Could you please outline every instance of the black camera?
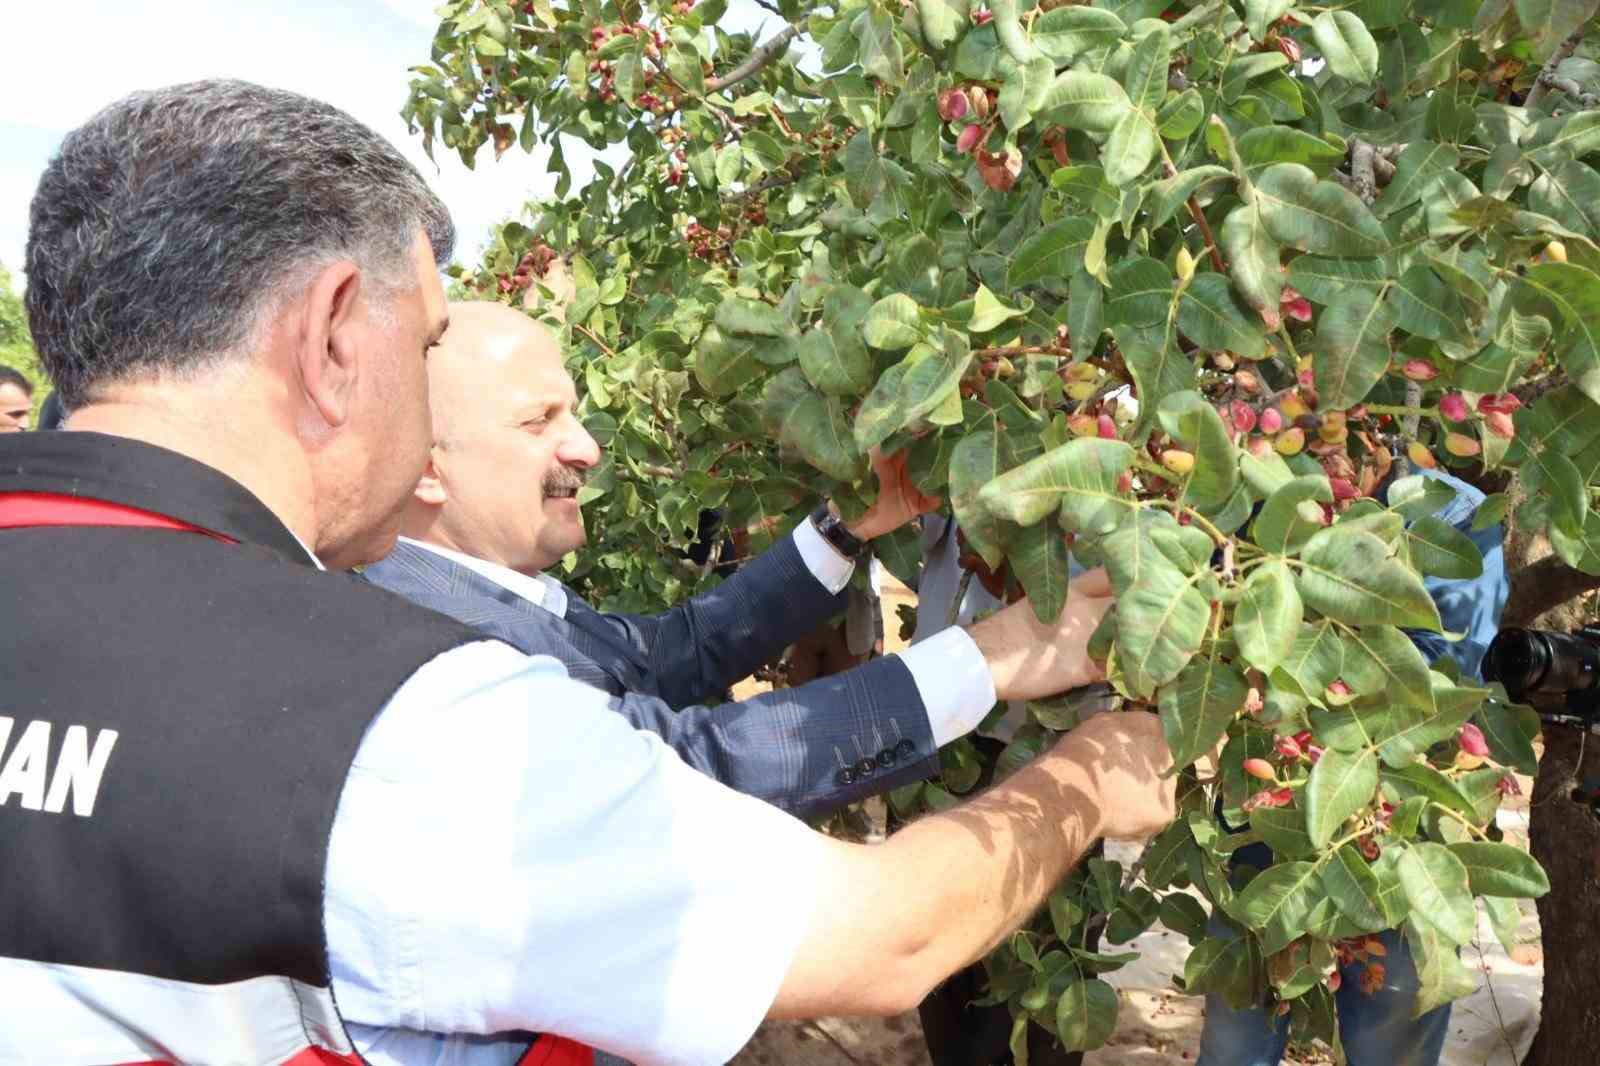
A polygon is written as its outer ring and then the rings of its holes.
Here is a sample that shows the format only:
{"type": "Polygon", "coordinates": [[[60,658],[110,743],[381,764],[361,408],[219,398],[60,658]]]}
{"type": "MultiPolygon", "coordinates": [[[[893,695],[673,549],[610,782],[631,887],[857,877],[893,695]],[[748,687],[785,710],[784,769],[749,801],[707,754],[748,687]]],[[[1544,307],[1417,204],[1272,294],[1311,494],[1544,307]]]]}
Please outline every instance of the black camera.
{"type": "Polygon", "coordinates": [[[1572,633],[1516,628],[1501,629],[1488,648],[1481,670],[1486,681],[1501,683],[1513,701],[1530,705],[1544,717],[1590,725],[1600,718],[1600,626],[1586,626],[1572,633]]]}

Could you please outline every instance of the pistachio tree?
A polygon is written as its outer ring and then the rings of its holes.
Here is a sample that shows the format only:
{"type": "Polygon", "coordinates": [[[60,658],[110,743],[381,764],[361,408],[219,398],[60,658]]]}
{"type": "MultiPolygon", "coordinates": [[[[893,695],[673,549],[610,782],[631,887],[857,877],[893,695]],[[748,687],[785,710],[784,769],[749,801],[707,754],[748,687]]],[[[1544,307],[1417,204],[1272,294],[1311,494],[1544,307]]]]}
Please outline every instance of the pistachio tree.
{"type": "MultiPolygon", "coordinates": [[[[729,32],[726,0],[447,0],[428,63],[414,67],[404,114],[432,151],[547,151],[556,195],[498,229],[481,263],[457,271],[464,292],[522,303],[560,322],[606,463],[583,491],[594,547],[568,563],[573,578],[612,602],[647,607],[691,592],[703,573],[668,550],[693,540],[702,508],[716,508],[752,551],[827,494],[850,513],[871,502],[870,454],[906,452],[918,487],[948,501],[976,580],[1052,619],[1067,598],[1069,558],[1108,568],[1117,602],[1094,641],[1120,703],[1159,713],[1184,783],[1180,818],[1129,868],[1094,859],[1057,888],[1044,911],[988,958],[990,1001],[1010,1005],[1019,1050],[1036,1024],[1071,1049],[1099,1046],[1114,1028],[1118,998],[1102,977],[1134,956],[1114,951],[1158,920],[1193,942],[1183,987],[1288,1013],[1297,1034],[1334,1040],[1336,962],[1363,959],[1371,985],[1384,979],[1375,931],[1403,929],[1420,971],[1419,1013],[1472,991],[1480,978],[1457,955],[1476,936],[1476,899],[1509,946],[1523,899],[1548,890],[1541,865],[1501,838],[1494,817],[1517,772],[1533,773],[1537,716],[1442,659],[1430,665],[1407,634],[1442,629],[1424,578],[1472,579],[1483,565],[1473,541],[1435,514],[1453,493],[1429,473],[1442,468],[1495,488],[1475,520],[1547,535],[1565,566],[1600,575],[1600,248],[1600,84],[1588,0],[1363,0],[1332,7],[1277,0],[1045,0],[776,0],[755,32],[729,32]],[[1256,840],[1272,846],[1269,868],[1229,870],[1233,851],[1256,840]],[[579,189],[566,162],[577,141],[600,155],[579,189]]],[[[958,741],[940,779],[891,796],[902,815],[949,804],[979,778],[977,749],[958,741]]],[[[1003,774],[1076,720],[1072,699],[1039,702],[998,765],[1003,774]]],[[[909,529],[874,545],[890,572],[914,579],[918,543],[909,529]]]]}

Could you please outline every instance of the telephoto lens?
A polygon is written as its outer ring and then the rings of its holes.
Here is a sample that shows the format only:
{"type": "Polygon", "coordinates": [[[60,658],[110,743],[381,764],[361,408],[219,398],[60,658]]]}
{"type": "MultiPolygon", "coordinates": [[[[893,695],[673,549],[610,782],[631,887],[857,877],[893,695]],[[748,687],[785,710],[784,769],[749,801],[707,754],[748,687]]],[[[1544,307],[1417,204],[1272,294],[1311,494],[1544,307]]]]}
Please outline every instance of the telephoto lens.
{"type": "Polygon", "coordinates": [[[1500,682],[1513,700],[1522,700],[1535,696],[1562,697],[1588,693],[1600,680],[1600,649],[1591,633],[1570,634],[1552,631],[1509,628],[1500,631],[1489,647],[1483,663],[1483,674],[1486,680],[1500,682]]]}

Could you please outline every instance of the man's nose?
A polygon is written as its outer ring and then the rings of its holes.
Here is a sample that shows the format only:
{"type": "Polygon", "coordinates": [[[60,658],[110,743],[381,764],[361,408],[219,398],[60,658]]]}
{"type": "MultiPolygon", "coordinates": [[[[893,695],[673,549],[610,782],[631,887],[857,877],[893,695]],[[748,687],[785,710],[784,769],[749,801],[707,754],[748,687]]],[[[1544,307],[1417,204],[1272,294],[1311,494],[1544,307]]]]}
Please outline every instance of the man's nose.
{"type": "Polygon", "coordinates": [[[584,427],[579,422],[571,434],[567,437],[558,453],[558,457],[563,463],[583,469],[588,469],[598,464],[601,458],[599,445],[584,427]]]}

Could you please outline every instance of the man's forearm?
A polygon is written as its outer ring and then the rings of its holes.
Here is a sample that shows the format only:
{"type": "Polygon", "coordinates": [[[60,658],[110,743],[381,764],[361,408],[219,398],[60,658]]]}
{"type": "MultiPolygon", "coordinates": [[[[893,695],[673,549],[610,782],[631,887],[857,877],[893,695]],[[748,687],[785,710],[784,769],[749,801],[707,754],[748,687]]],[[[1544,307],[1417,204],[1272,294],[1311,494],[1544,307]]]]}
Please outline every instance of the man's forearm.
{"type": "Polygon", "coordinates": [[[1161,777],[1169,762],[1154,715],[1097,716],[1029,765],[977,799],[916,822],[876,848],[831,844],[812,922],[773,1009],[775,1015],[795,1017],[831,1013],[890,1013],[910,1008],[948,974],[978,958],[1028,918],[1101,833],[1141,835],[1155,831],[1172,816],[1172,782],[1161,777]]]}

